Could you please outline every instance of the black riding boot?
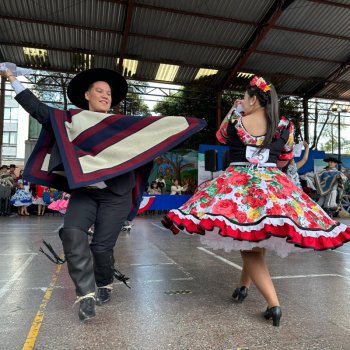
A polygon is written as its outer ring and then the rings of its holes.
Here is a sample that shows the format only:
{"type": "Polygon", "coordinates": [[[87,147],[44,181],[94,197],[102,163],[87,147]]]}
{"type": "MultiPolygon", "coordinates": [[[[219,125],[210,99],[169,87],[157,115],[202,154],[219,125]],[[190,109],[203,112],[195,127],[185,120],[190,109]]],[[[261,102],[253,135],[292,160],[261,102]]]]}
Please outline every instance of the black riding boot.
{"type": "Polygon", "coordinates": [[[94,269],[96,284],[98,288],[97,291],[97,297],[96,304],[101,305],[111,300],[110,299],[112,289],[112,285],[114,278],[113,271],[114,265],[114,261],[113,250],[103,252],[93,252],[94,264],[94,269]]]}
{"type": "Polygon", "coordinates": [[[93,264],[87,233],[80,229],[76,228],[62,228],[59,233],[62,242],[70,276],[74,283],[76,288],[76,293],[80,302],[79,317],[83,322],[95,316],[95,281],[93,268],[93,264]]]}

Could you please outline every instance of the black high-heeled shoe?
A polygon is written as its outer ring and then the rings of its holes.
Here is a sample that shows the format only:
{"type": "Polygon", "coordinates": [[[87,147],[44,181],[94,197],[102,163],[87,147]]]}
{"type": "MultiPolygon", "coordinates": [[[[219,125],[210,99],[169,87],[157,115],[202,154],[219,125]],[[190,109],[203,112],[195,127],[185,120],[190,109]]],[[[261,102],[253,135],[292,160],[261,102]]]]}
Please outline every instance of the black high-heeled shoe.
{"type": "Polygon", "coordinates": [[[273,306],[275,307],[267,308],[266,310],[263,314],[264,318],[268,320],[272,318],[273,322],[273,326],[277,326],[277,328],[280,324],[280,319],[282,315],[281,307],[279,306],[273,306]]]}
{"type": "Polygon", "coordinates": [[[244,286],[235,289],[232,295],[233,300],[234,299],[237,299],[237,302],[242,303],[244,299],[248,296],[248,288],[244,286]]]}

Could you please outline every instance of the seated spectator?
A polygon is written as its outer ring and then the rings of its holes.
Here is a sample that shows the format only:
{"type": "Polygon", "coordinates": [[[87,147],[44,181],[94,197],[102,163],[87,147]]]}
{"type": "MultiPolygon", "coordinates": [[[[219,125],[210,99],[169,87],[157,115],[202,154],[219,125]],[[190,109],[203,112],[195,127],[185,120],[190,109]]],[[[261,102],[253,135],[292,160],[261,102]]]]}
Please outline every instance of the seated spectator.
{"type": "Polygon", "coordinates": [[[183,186],[180,185],[179,180],[175,179],[171,187],[171,195],[180,195],[187,190],[187,184],[186,184],[183,186]]]}
{"type": "Polygon", "coordinates": [[[161,190],[158,188],[158,184],[157,181],[152,181],[150,186],[149,187],[147,191],[148,194],[161,194],[161,190]]]}

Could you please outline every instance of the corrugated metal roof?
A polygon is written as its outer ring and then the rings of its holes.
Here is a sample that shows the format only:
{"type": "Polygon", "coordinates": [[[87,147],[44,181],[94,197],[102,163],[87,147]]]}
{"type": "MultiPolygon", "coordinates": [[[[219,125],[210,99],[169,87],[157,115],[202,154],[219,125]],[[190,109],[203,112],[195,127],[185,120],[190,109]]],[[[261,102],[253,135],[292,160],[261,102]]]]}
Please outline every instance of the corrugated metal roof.
{"type": "Polygon", "coordinates": [[[350,48],[350,41],[325,37],[319,37],[312,35],[296,33],[273,29],[265,39],[260,44],[256,50],[265,50],[273,52],[286,53],[302,56],[306,58],[322,59],[327,60],[336,61],[340,63],[349,56],[350,48]],[[303,45],[299,45],[302,40],[303,45]]]}
{"type": "Polygon", "coordinates": [[[77,25],[86,26],[94,28],[107,28],[111,29],[122,30],[125,13],[125,3],[112,2],[91,0],[78,1],[66,0],[38,0],[34,1],[22,0],[11,0],[2,2],[0,11],[1,15],[13,16],[19,18],[35,19],[50,22],[58,22],[77,25]]]}
{"type": "Polygon", "coordinates": [[[261,72],[271,71],[271,74],[286,74],[309,78],[315,77],[326,76],[330,74],[334,70],[337,68],[337,64],[312,61],[306,61],[302,59],[294,58],[288,58],[284,57],[283,59],[277,56],[268,56],[254,53],[249,59],[245,67],[250,71],[257,70],[261,72]]]}
{"type": "Polygon", "coordinates": [[[190,85],[199,83],[194,80],[200,67],[217,69],[218,73],[206,79],[205,85],[217,90],[244,87],[244,80],[236,79],[238,71],[258,73],[272,79],[283,94],[297,94],[308,97],[317,96],[336,96],[348,99],[350,93],[350,0],[329,1],[323,0],[308,0],[280,1],[286,4],[285,8],[278,7],[275,0],[218,0],[214,1],[192,0],[136,0],[132,2],[125,0],[90,0],[82,1],[60,0],[13,0],[3,2],[0,8],[0,60],[12,61],[22,66],[31,65],[37,69],[41,61],[34,57],[31,61],[25,58],[23,47],[47,49],[48,69],[73,72],[77,56],[94,55],[93,66],[116,69],[116,59],[135,59],[140,61],[133,79],[154,81],[161,63],[178,64],[180,68],[175,77],[175,82],[190,85]]]}
{"type": "MultiPolygon", "coordinates": [[[[329,4],[331,3],[325,4],[302,0],[297,0],[292,4],[280,18],[277,25],[317,32],[322,32],[339,36],[345,36],[349,35],[349,24],[345,25],[344,24],[349,23],[349,11],[342,7],[332,6],[329,4]]],[[[345,0],[343,3],[349,5],[350,2],[345,0]]]]}
{"type": "Polygon", "coordinates": [[[51,66],[55,67],[59,70],[64,70],[62,71],[70,70],[71,68],[72,57],[72,53],[68,52],[61,52],[50,50],[49,51],[49,59],[51,66]]]}
{"type": "Polygon", "coordinates": [[[286,94],[286,95],[290,94],[290,91],[297,91],[299,88],[303,83],[303,81],[302,80],[292,79],[287,79],[289,80],[285,80],[283,83],[277,84],[274,82],[279,93],[282,94],[286,94]]]}
{"type": "Polygon", "coordinates": [[[35,44],[41,47],[52,47],[66,49],[70,49],[77,48],[85,50],[104,52],[110,52],[114,50],[119,51],[121,36],[117,34],[100,32],[88,28],[85,30],[48,25],[32,23],[26,23],[20,22],[15,26],[13,25],[13,21],[3,20],[0,25],[0,30],[4,32],[6,31],[6,37],[5,41],[9,43],[17,43],[19,37],[21,43],[35,44]]]}
{"type": "Polygon", "coordinates": [[[184,40],[196,42],[204,42],[209,44],[224,45],[228,45],[234,47],[241,47],[253,32],[256,26],[247,24],[233,23],[216,20],[209,21],[205,18],[198,18],[191,16],[186,16],[175,13],[165,13],[154,10],[145,9],[141,9],[135,12],[135,16],[131,30],[132,32],[164,37],[169,38],[175,38],[179,40],[184,40]],[[144,21],[143,18],[149,18],[149,21],[144,21]]]}
{"type": "Polygon", "coordinates": [[[129,38],[128,51],[132,57],[157,60],[164,62],[171,62],[186,65],[187,62],[189,65],[208,66],[229,67],[237,56],[237,51],[217,48],[198,46],[155,40],[149,41],[135,37],[129,38]],[[189,62],[189,57],[191,58],[189,62]]]}
{"type": "Polygon", "coordinates": [[[194,12],[213,16],[217,16],[231,18],[238,18],[242,20],[251,20],[253,21],[270,7],[274,0],[217,0],[213,1],[193,0],[178,0],[174,1],[164,0],[138,0],[137,4],[151,5],[159,7],[168,8],[190,12],[194,12]]]}

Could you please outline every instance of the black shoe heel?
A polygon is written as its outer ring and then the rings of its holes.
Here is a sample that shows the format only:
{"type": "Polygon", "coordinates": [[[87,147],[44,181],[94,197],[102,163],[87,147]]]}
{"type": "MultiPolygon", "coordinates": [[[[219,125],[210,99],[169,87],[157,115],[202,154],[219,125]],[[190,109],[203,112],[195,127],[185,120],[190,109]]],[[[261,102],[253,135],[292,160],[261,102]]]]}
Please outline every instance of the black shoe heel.
{"type": "Polygon", "coordinates": [[[237,299],[237,302],[242,303],[244,300],[248,295],[248,288],[244,286],[235,289],[232,295],[233,300],[234,299],[237,299]]]}
{"type": "Polygon", "coordinates": [[[267,308],[263,315],[265,318],[266,319],[268,320],[272,318],[273,322],[273,326],[279,327],[280,323],[281,315],[282,317],[282,312],[280,306],[274,306],[276,307],[267,308]]]}

